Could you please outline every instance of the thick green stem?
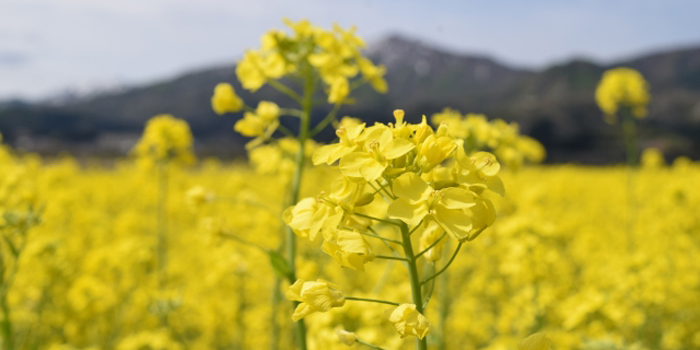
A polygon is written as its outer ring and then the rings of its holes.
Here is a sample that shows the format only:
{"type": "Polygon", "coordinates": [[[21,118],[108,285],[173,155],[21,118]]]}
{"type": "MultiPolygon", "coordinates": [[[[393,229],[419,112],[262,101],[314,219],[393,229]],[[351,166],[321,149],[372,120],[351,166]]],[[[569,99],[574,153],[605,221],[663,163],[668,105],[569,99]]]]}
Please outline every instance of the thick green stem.
{"type": "MultiPolygon", "coordinates": [[[[408,227],[405,223],[400,224],[402,236],[404,253],[409,260],[407,263],[409,275],[409,280],[411,287],[412,300],[416,307],[416,309],[419,313],[424,314],[420,279],[417,268],[415,255],[414,255],[408,227]]],[[[427,338],[420,339],[416,338],[416,349],[421,350],[427,350],[427,338]]]]}
{"type": "MultiPolygon", "coordinates": [[[[290,205],[295,205],[298,201],[301,188],[301,182],[305,164],[305,145],[308,138],[311,116],[312,102],[312,98],[314,90],[314,81],[311,71],[306,73],[304,88],[304,94],[302,102],[302,112],[298,139],[299,145],[298,151],[296,157],[296,162],[295,171],[292,180],[290,198],[290,205]]],[[[290,227],[286,227],[286,243],[289,272],[288,280],[292,283],[296,282],[296,267],[295,263],[296,253],[296,236],[290,227]]],[[[296,333],[297,343],[300,350],[307,350],[305,325],[303,319],[296,322],[296,333]]],[[[295,301],[293,303],[294,308],[298,307],[299,302],[295,301]]]]}

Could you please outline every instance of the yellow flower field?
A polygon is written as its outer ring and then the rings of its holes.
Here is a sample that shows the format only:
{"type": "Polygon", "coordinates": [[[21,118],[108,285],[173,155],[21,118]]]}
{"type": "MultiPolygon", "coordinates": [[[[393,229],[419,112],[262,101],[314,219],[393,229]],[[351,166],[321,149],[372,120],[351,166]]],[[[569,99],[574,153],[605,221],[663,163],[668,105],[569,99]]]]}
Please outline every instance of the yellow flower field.
{"type": "Polygon", "coordinates": [[[626,144],[627,166],[536,165],[545,160],[545,149],[537,140],[521,134],[518,124],[446,108],[428,118],[394,110],[392,122],[371,124],[359,116],[338,118],[339,109],[354,102],[353,91],[366,83],[377,93],[386,93],[385,68],[364,57],[365,42],[350,28],[323,29],[305,21],[285,21],[290,32],[272,30],[262,37],[260,50],[248,50],[235,70],[243,88],[253,93],[266,84],[288,96],[291,106],[261,100],[255,108],[246,104],[229,82],[213,86],[212,109],[220,115],[240,113],[233,130],[250,139],[246,145],[248,161],[197,160],[193,148],[194,140],[187,121],[165,114],[151,118],[129,157],[106,164],[103,160],[45,159],[0,146],[0,340],[3,350],[117,350],[340,349],[348,347],[376,349],[589,350],[700,349],[700,169],[700,165],[682,156],[669,166],[658,149],[638,150],[636,123],[646,115],[650,88],[641,73],[624,67],[606,71],[595,96],[612,128],[619,118],[626,144]],[[332,125],[338,138],[328,144],[318,144],[313,137],[332,125]],[[314,106],[327,103],[332,107],[324,119],[313,118],[314,106]]]}
{"type": "MultiPolygon", "coordinates": [[[[279,219],[288,173],[260,175],[241,163],[225,164],[207,159],[194,169],[170,169],[167,191],[167,266],[164,288],[159,288],[157,272],[158,188],[155,174],[126,161],[109,168],[78,164],[70,158],[42,163],[36,157],[3,157],[3,211],[22,212],[30,204],[43,208],[40,224],[27,230],[27,240],[7,299],[17,349],[267,349],[275,341],[281,348],[291,349],[291,309],[286,302],[277,305],[283,312],[272,313],[274,274],[265,253],[254,246],[277,248],[284,223],[279,219]]],[[[438,277],[430,306],[425,312],[432,326],[428,339],[430,349],[514,349],[520,340],[535,332],[546,332],[557,349],[700,349],[700,338],[694,325],[700,324],[700,215],[699,166],[680,161],[672,167],[646,167],[630,172],[622,167],[548,166],[501,173],[508,196],[495,199],[499,217],[495,225],[461,250],[450,271],[438,277]]],[[[341,285],[345,294],[411,301],[401,261],[369,261],[364,272],[344,268],[306,239],[299,244],[298,277],[306,280],[325,279],[341,285]]],[[[394,334],[383,314],[392,307],[348,301],[342,308],[307,316],[309,347],[315,349],[345,348],[334,331],[339,328],[355,332],[360,339],[387,348],[411,348],[412,343],[394,334]]],[[[337,173],[323,166],[307,170],[303,196],[329,189],[316,185],[337,173]]],[[[376,254],[391,253],[377,241],[370,242],[376,254]]],[[[383,227],[388,238],[397,234],[383,227]]],[[[282,293],[289,284],[283,282],[278,289],[282,293]]]]}

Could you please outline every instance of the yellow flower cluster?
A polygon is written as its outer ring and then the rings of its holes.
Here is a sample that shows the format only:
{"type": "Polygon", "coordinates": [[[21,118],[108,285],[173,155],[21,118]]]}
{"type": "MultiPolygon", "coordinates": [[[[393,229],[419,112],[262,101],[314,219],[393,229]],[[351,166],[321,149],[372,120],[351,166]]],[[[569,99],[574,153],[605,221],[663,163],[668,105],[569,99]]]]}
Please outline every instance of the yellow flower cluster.
{"type": "Polygon", "coordinates": [[[195,161],[195,157],[192,151],[193,143],[193,138],[189,126],[186,121],[175,118],[170,115],[159,115],[150,119],[147,123],[142,137],[134,147],[132,153],[141,161],[146,165],[163,164],[187,165],[191,164],[195,161]]]}
{"type": "Polygon", "coordinates": [[[633,115],[638,118],[644,118],[647,114],[647,106],[650,100],[649,87],[643,76],[637,71],[633,69],[624,67],[619,67],[605,71],[603,76],[595,91],[595,98],[597,103],[600,108],[608,117],[608,121],[614,122],[614,117],[622,107],[630,109],[633,115]]]}
{"type": "Polygon", "coordinates": [[[546,153],[544,148],[536,139],[520,134],[518,123],[513,122],[508,123],[500,119],[489,120],[482,114],[471,114],[463,115],[457,110],[446,108],[442,112],[434,114],[431,118],[432,124],[437,125],[444,123],[449,127],[451,133],[460,139],[464,140],[464,146],[468,153],[480,150],[487,150],[493,152],[501,162],[511,169],[517,170],[525,163],[537,164],[544,160],[546,153]]]}
{"type": "Polygon", "coordinates": [[[328,91],[328,103],[343,103],[350,92],[350,80],[361,74],[363,80],[371,84],[373,88],[379,92],[386,92],[387,85],[383,78],[385,68],[374,65],[370,60],[363,56],[360,50],[365,47],[364,41],[355,34],[355,29],[346,30],[336,25],[330,30],[325,30],[305,20],[295,23],[285,19],[285,24],[293,30],[291,34],[278,30],[273,30],[262,36],[262,46],[260,50],[248,50],[236,69],[236,73],[244,88],[254,92],[265,84],[291,74],[304,74],[304,70],[316,70],[328,91]]]}
{"type": "MultiPolygon", "coordinates": [[[[365,272],[365,265],[378,258],[405,260],[409,267],[413,304],[383,303],[394,304],[398,307],[386,315],[401,337],[414,336],[422,340],[428,333],[429,323],[423,312],[421,285],[433,280],[439,273],[418,282],[416,261],[423,255],[430,266],[439,259],[445,244],[444,235],[452,237],[461,244],[474,239],[496,220],[496,212],[491,200],[484,197],[489,193],[504,195],[504,186],[498,175],[500,165],[495,156],[485,151],[467,155],[462,141],[455,138],[450,132],[447,124],[441,124],[435,131],[424,118],[420,124],[407,124],[403,110],[395,110],[394,115],[396,122],[388,125],[378,123],[370,127],[348,119],[337,129],[338,143],[319,147],[312,157],[314,164],[338,165],[341,175],[329,193],[322,192],[317,198],[305,198],[285,211],[283,218],[298,236],[314,241],[318,236],[323,236],[322,250],[337,261],[343,267],[365,272]],[[368,243],[369,238],[403,244],[404,256],[390,257],[374,254],[374,248],[368,243]],[[380,235],[376,232],[383,223],[400,227],[402,241],[380,235]],[[419,237],[421,252],[414,255],[410,236],[415,231],[419,237]],[[376,197],[385,199],[389,206],[376,205],[376,197]]],[[[328,291],[313,294],[311,301],[304,298],[297,289],[310,283],[300,280],[291,286],[287,295],[291,300],[303,301],[291,317],[298,320],[315,311],[328,312],[331,306],[343,306],[345,302],[330,303],[328,291]],[[320,302],[324,307],[310,306],[320,302]]],[[[454,260],[457,250],[445,268],[454,260]]],[[[347,298],[351,300],[368,301],[363,299],[347,298]]]]}

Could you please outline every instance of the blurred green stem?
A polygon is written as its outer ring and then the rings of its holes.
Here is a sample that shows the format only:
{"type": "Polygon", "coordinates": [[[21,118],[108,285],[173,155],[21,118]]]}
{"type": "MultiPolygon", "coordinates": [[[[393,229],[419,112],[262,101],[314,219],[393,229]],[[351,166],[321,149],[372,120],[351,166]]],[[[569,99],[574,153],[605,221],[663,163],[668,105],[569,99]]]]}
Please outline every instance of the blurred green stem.
{"type": "MultiPolygon", "coordinates": [[[[304,78],[304,90],[303,97],[301,101],[302,109],[298,139],[299,145],[298,151],[296,157],[296,166],[291,185],[291,191],[289,201],[290,205],[295,205],[298,201],[301,188],[301,182],[305,164],[305,160],[306,142],[309,136],[309,130],[312,106],[312,99],[314,91],[314,78],[311,70],[307,68],[304,78]]],[[[296,280],[296,267],[295,262],[296,254],[296,236],[290,227],[286,227],[287,262],[289,269],[288,281],[293,284],[296,280]]],[[[299,350],[307,350],[306,337],[306,330],[304,321],[303,319],[296,322],[296,338],[299,350]]],[[[299,302],[293,301],[293,307],[296,308],[299,302]]]]}
{"type": "Polygon", "coordinates": [[[639,162],[638,156],[637,139],[636,130],[636,126],[634,118],[631,112],[628,108],[623,108],[620,112],[622,116],[623,129],[626,147],[626,154],[627,162],[628,166],[633,167],[637,166],[639,162]]]}
{"type": "Polygon", "coordinates": [[[157,211],[157,223],[158,227],[157,236],[157,261],[158,287],[162,292],[165,286],[167,258],[167,201],[168,179],[168,164],[166,160],[158,165],[158,188],[157,211]]]}

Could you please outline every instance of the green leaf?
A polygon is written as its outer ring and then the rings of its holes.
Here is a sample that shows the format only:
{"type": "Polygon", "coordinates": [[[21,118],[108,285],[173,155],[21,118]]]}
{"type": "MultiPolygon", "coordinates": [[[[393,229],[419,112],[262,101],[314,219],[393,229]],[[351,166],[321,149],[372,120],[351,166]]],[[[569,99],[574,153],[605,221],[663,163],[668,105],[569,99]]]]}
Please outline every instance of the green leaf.
{"type": "Polygon", "coordinates": [[[291,271],[287,262],[281,254],[271,249],[268,253],[271,265],[273,269],[278,276],[282,278],[286,278],[290,276],[291,271]]]}

